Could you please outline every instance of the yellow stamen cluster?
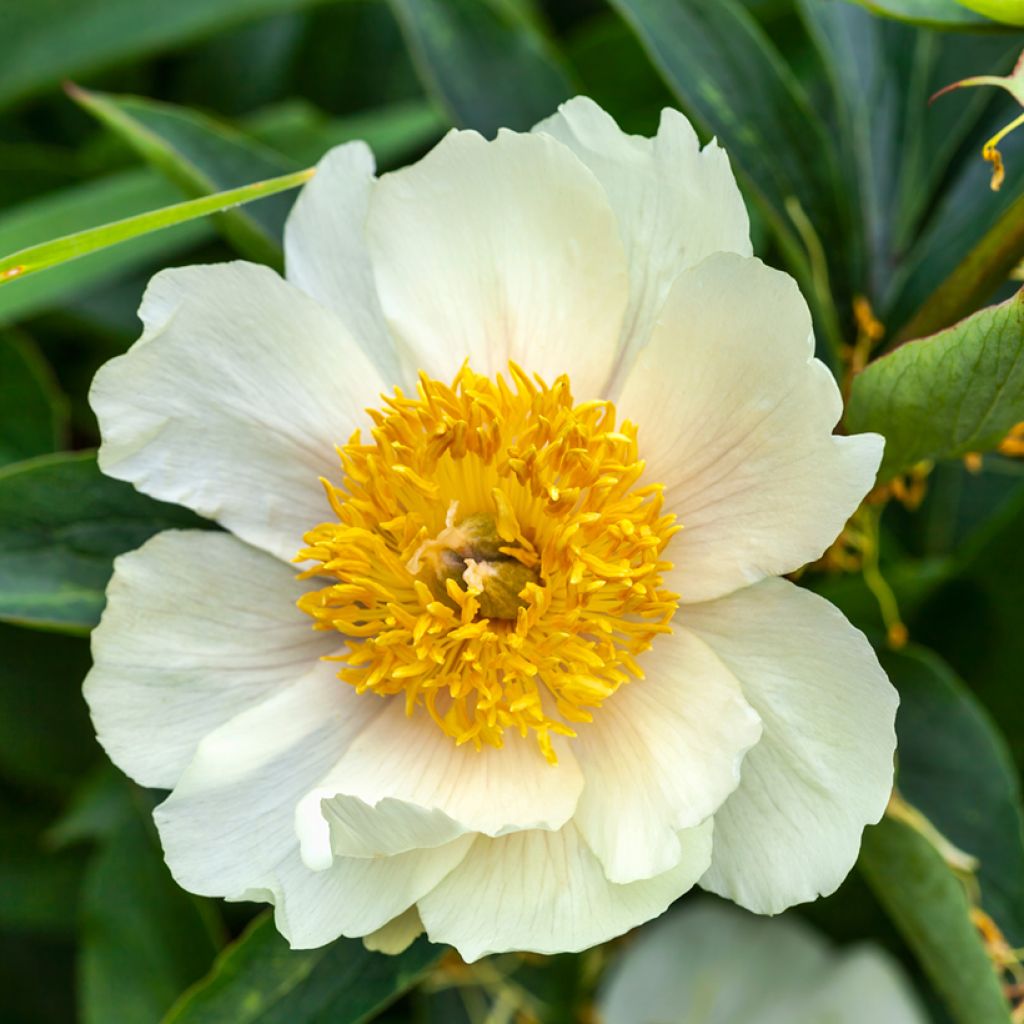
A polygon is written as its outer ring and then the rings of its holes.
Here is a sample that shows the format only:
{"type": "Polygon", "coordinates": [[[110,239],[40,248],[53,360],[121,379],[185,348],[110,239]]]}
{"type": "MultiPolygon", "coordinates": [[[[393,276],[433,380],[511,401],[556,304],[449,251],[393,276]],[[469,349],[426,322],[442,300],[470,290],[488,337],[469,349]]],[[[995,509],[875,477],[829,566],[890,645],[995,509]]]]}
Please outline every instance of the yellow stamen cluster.
{"type": "Polygon", "coordinates": [[[617,427],[614,405],[602,400],[574,405],[567,376],[549,385],[514,366],[494,381],[463,366],[450,387],[421,375],[415,397],[398,391],[370,414],[374,423],[369,444],[357,432],[339,452],[344,476],[340,487],[323,480],[336,520],[310,530],[297,560],[317,563],[301,575],[331,580],[299,601],[319,629],[336,630],[348,640],[339,677],[361,692],[403,696],[408,715],[421,707],[458,743],[501,745],[505,728],[534,733],[545,756],[554,762],[553,734],[574,735],[572,724],[591,720],[591,712],[631,677],[643,676],[635,660],[659,633],[668,632],[678,599],[662,587],[664,549],[675,529],[674,517],[663,513],[660,485],[641,485],[636,426],[626,422],[617,427]]]}

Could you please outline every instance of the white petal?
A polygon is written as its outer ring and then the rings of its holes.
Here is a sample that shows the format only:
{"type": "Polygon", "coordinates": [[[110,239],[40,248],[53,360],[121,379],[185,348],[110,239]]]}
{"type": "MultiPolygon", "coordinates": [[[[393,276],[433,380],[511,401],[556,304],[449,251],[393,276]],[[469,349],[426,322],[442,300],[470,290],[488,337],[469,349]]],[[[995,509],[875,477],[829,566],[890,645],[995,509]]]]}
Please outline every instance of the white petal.
{"type": "MultiPolygon", "coordinates": [[[[764,1024],[780,1004],[792,1008],[792,996],[815,987],[830,964],[829,945],[802,922],[786,918],[768,921],[706,897],[686,901],[649,927],[643,929],[612,969],[597,1002],[605,1024],[661,1024],[668,1021],[689,1019],[698,1012],[701,1024],[736,1024],[741,1021],[764,1024]]],[[[790,1017],[785,1024],[795,1024],[803,1018],[790,1017]]]]}
{"type": "Polygon", "coordinates": [[[450,379],[467,357],[476,372],[491,375],[506,371],[509,359],[549,380],[570,371],[576,398],[598,398],[616,359],[618,338],[628,291],[625,256],[614,216],[598,181],[568,149],[548,136],[502,132],[490,143],[474,132],[452,132],[418,164],[381,177],[371,199],[368,226],[369,244],[383,310],[408,367],[443,380],[450,379]]]}
{"type": "Polygon", "coordinates": [[[98,457],[104,473],[130,482],[146,494],[184,505],[216,520],[248,542],[290,561],[300,548],[304,533],[331,515],[318,477],[337,474],[336,444],[344,444],[363,421],[362,408],[374,401],[384,385],[363,352],[334,316],[265,267],[240,262],[163,271],[151,280],[139,312],[146,330],[129,352],[109,362],[96,375],[89,397],[104,436],[98,457]]]}
{"type": "Polygon", "coordinates": [[[143,785],[168,789],[174,785],[203,736],[236,715],[295,682],[338,645],[338,639],[313,632],[310,619],[294,605],[308,585],[296,582],[294,570],[226,533],[205,531],[168,531],[154,536],[140,549],[120,556],[115,562],[102,620],[91,636],[94,665],[83,687],[100,742],[117,765],[143,785]]]}
{"type": "Polygon", "coordinates": [[[701,885],[758,913],[772,913],[834,891],[854,866],[864,826],[881,819],[892,788],[897,696],[866,639],[827,601],[786,581],[770,579],[719,600],[683,609],[685,626],[707,642],[740,680],[745,696],[763,720],[764,736],[743,762],[740,786],[716,814],[713,862],[701,885]]]}
{"type": "Polygon", "coordinates": [[[364,937],[364,945],[368,950],[393,955],[397,955],[405,951],[424,931],[417,907],[413,906],[406,911],[375,932],[364,937]]]}
{"type": "Polygon", "coordinates": [[[504,748],[457,746],[422,710],[408,718],[402,701],[393,699],[351,743],[340,760],[303,800],[297,822],[307,863],[319,867],[333,855],[362,856],[393,854],[418,846],[437,846],[469,831],[494,836],[525,829],[558,829],[573,815],[583,784],[581,773],[568,743],[557,744],[558,765],[548,764],[533,739],[507,734],[504,748]]]}
{"type": "Polygon", "coordinates": [[[489,953],[516,950],[546,953],[576,951],[596,945],[662,913],[674,899],[691,887],[704,869],[710,856],[711,822],[681,836],[683,856],[678,864],[661,876],[624,885],[608,882],[599,862],[571,823],[557,832],[539,831],[521,832],[495,839],[479,837],[459,866],[417,904],[430,940],[453,944],[466,961],[473,961],[489,953]]]}
{"type": "Polygon", "coordinates": [[[832,430],[842,411],[841,395],[830,373],[813,355],[810,315],[793,279],[754,260],[718,253],[682,275],[673,287],[649,346],[641,351],[626,381],[620,402],[621,414],[639,424],[640,452],[647,462],[649,479],[666,485],[666,508],[677,515],[683,527],[668,549],[677,571],[667,581],[687,601],[709,600],[769,575],[785,574],[822,555],[872,485],[883,448],[879,435],[833,436],[832,430]]]}
{"type": "Polygon", "coordinates": [[[761,735],[760,720],[743,697],[739,683],[707,645],[688,632],[678,630],[658,639],[640,661],[647,677],[624,686],[595,713],[593,723],[580,725],[574,747],[586,780],[574,820],[611,882],[626,883],[669,871],[683,856],[678,832],[704,822],[739,784],[741,760],[761,735]]]}
{"type": "Polygon", "coordinates": [[[330,150],[318,163],[315,177],[301,190],[287,221],[284,235],[287,279],[336,314],[371,358],[385,381],[399,383],[398,359],[380,308],[365,236],[370,196],[375,183],[375,162],[371,149],[363,142],[350,142],[330,150]]]}
{"type": "Polygon", "coordinates": [[[360,936],[375,931],[403,912],[459,862],[472,841],[468,838],[436,849],[377,859],[337,859],[328,871],[313,872],[302,862],[294,826],[295,807],[303,794],[323,775],[383,702],[355,694],[353,689],[337,680],[333,663],[322,663],[298,684],[235,718],[205,738],[175,790],[154,814],[169,867],[178,883],[193,892],[235,900],[260,899],[274,902],[278,927],[295,948],[317,946],[343,935],[360,936]]]}
{"type": "Polygon", "coordinates": [[[713,141],[701,150],[696,133],[684,115],[672,109],[663,110],[657,136],[652,139],[624,134],[611,116],[587,97],[577,97],[561,105],[557,113],[534,127],[566,144],[594,173],[606,191],[624,239],[630,272],[630,299],[623,327],[623,345],[618,368],[626,367],[635,351],[646,343],[672,283],[680,272],[719,250],[752,256],[748,215],[725,152],[713,141]]]}
{"type": "Polygon", "coordinates": [[[856,1024],[925,1024],[927,1019],[901,970],[879,949],[868,946],[845,952],[832,949],[829,942],[795,917],[767,920],[706,899],[686,902],[640,934],[613,969],[597,1003],[604,1024],[661,1024],[668,1021],[700,1019],[701,1024],[734,1024],[743,1020],[759,1024],[856,1024]]]}
{"type": "MultiPolygon", "coordinates": [[[[882,949],[865,945],[849,953],[823,978],[816,992],[805,994],[803,1008],[808,1024],[825,1020],[834,1021],[838,1024],[862,1024],[866,1021],[884,1022],[888,1024],[929,1024],[929,1019],[912,987],[897,963],[882,949]]],[[[792,1018],[780,1018],[776,1024],[788,1024],[792,1018]]]]}

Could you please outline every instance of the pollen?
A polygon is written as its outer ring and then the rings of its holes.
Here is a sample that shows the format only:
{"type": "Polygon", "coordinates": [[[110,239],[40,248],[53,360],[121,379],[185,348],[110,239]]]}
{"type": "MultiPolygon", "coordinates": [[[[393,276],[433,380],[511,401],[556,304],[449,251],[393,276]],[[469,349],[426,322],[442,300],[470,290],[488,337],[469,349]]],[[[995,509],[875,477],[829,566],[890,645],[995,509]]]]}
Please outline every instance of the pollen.
{"type": "Polygon", "coordinates": [[[664,512],[662,486],[644,482],[635,424],[617,421],[615,408],[609,401],[574,402],[567,375],[548,384],[513,365],[495,380],[463,367],[449,386],[421,375],[414,395],[397,391],[369,414],[374,425],[365,441],[359,431],[340,449],[340,483],[322,480],[334,517],[305,534],[301,577],[324,582],[298,601],[317,629],[337,631],[346,641],[338,678],[363,693],[403,699],[407,715],[426,714],[457,744],[502,746],[506,730],[534,736],[544,757],[555,762],[554,736],[569,736],[626,682],[643,677],[637,659],[669,626],[679,599],[662,584],[666,545],[679,526],[664,512]]]}

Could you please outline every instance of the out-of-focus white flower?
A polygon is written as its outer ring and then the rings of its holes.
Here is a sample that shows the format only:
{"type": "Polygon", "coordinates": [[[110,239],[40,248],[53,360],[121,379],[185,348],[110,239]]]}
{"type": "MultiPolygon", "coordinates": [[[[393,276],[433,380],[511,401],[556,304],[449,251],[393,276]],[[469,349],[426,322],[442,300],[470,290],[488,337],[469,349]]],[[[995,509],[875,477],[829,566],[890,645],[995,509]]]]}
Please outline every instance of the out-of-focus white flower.
{"type": "Polygon", "coordinates": [[[866,943],[841,951],[797,918],[761,919],[706,898],[678,908],[658,922],[643,929],[610,972],[597,1003],[602,1024],[872,1024],[928,1024],[928,1017],[898,964],[880,948],[866,943]]]}
{"type": "Polygon", "coordinates": [[[833,436],[842,400],[829,371],[813,358],[810,315],[792,279],[751,257],[746,213],[724,154],[714,143],[702,149],[684,117],[666,110],[656,139],[626,136],[595,103],[577,98],[529,134],[452,132],[418,164],[377,179],[364,144],[332,150],[298,200],[286,228],[287,279],[245,262],[166,271],[153,278],[142,303],[143,337],[98,373],[90,398],[101,425],[103,471],[216,520],[227,532],[167,532],[117,561],[85,691],[100,738],[113,760],[141,784],[174,790],[155,814],[169,865],[181,885],[197,893],[274,903],[278,927],[294,946],[316,946],[344,934],[397,950],[421,929],[472,959],[496,950],[580,950],[656,916],[695,882],[766,914],[834,890],[855,860],[863,826],[881,816],[891,785],[896,698],[865,639],[827,602],[777,577],[820,555],[872,484],[882,448],[877,435],[833,436]]]}

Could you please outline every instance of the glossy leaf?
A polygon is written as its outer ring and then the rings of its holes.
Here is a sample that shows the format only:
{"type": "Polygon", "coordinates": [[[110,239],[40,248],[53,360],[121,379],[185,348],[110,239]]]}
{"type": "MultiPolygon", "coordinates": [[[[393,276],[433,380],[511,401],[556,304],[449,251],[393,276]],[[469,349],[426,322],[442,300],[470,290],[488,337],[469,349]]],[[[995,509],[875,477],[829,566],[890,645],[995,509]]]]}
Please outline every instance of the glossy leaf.
{"type": "Polygon", "coordinates": [[[1016,422],[1024,420],[1024,292],[1019,292],[1013,299],[986,309],[935,336],[908,343],[874,362],[855,378],[846,415],[846,425],[851,432],[876,431],[887,439],[880,475],[883,481],[922,460],[959,457],[967,453],[994,448],[1016,422]]]}
{"type": "Polygon", "coordinates": [[[969,917],[970,909],[965,887],[934,846],[921,833],[902,822],[887,818],[865,831],[859,864],[875,893],[917,957],[932,984],[942,996],[956,1024],[1010,1024],[1010,1013],[992,964],[969,917]]]}
{"type": "Polygon", "coordinates": [[[73,76],[159,51],[262,15],[311,6],[317,0],[175,0],[169,3],[134,0],[37,0],[31,3],[10,2],[0,6],[0,36],[4,41],[4,60],[0,65],[0,106],[73,76]]]}
{"type": "Polygon", "coordinates": [[[733,164],[763,208],[811,298],[822,329],[835,346],[840,342],[831,293],[840,308],[848,308],[847,289],[857,286],[860,263],[849,200],[837,166],[834,143],[800,85],[768,37],[736,0],[612,0],[612,5],[634,29],[660,72],[686,109],[726,148],[733,164]]]}
{"type": "Polygon", "coordinates": [[[79,995],[81,1024],[155,1024],[183,989],[203,975],[213,960],[217,947],[215,932],[202,904],[175,884],[167,869],[145,806],[136,803],[145,799],[140,795],[132,799],[118,830],[100,845],[91,862],[83,883],[81,947],[79,965],[79,995]]]}
{"type": "Polygon", "coordinates": [[[0,334],[0,465],[52,452],[59,447],[66,429],[67,404],[43,356],[29,337],[11,332],[0,334]]]}
{"type": "Polygon", "coordinates": [[[308,169],[272,179],[154,210],[23,249],[0,260],[0,292],[14,280],[129,240],[219,212],[234,206],[297,187],[309,179],[314,172],[308,169]]]}
{"type": "Polygon", "coordinates": [[[398,957],[369,952],[358,939],[341,939],[319,949],[291,950],[275,928],[270,913],[263,914],[244,935],[219,957],[210,975],[183,998],[166,1018],[163,1024],[356,1024],[366,1021],[411,986],[438,960],[445,949],[420,939],[398,957]]]}
{"type": "Polygon", "coordinates": [[[993,918],[1013,947],[1024,945],[1024,826],[1022,822],[1020,783],[1002,735],[968,689],[934,653],[922,648],[911,648],[901,653],[884,652],[882,663],[901,696],[897,721],[898,743],[898,785],[903,798],[920,810],[953,845],[977,858],[981,906],[993,918]]]}
{"type": "MultiPolygon", "coordinates": [[[[70,97],[118,135],[143,158],[193,198],[240,187],[256,179],[270,179],[299,170],[299,164],[258,143],[228,125],[183,107],[130,96],[118,96],[67,86],[70,97]]],[[[215,215],[225,234],[242,256],[255,261],[281,265],[283,227],[294,196],[280,192],[254,203],[215,215]]]]}
{"type": "Polygon", "coordinates": [[[492,136],[500,126],[524,131],[549,114],[575,90],[560,60],[530,19],[522,17],[512,4],[498,0],[388,0],[403,31],[424,86],[446,110],[454,123],[492,136]]]}
{"type": "Polygon", "coordinates": [[[45,456],[0,469],[0,620],[74,631],[87,629],[97,622],[104,603],[104,593],[114,556],[142,544],[149,536],[163,529],[209,526],[188,511],[144,497],[129,485],[101,475],[92,452],[45,456]]]}

